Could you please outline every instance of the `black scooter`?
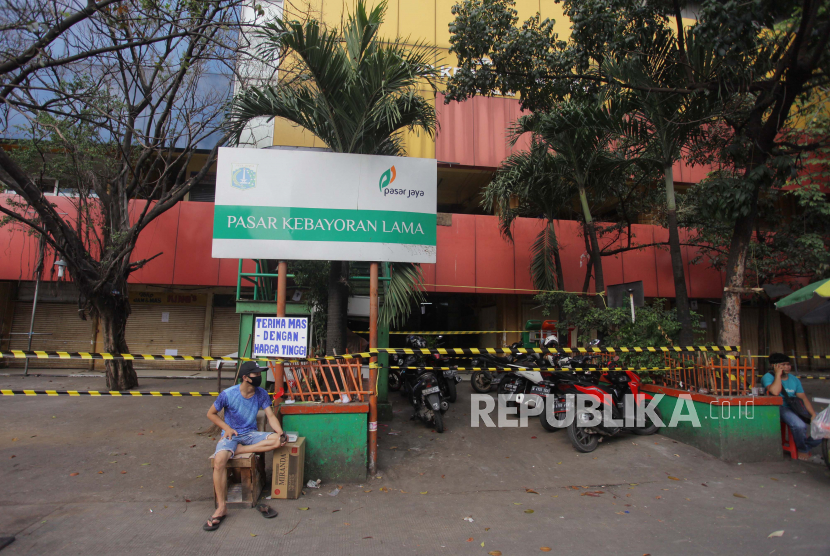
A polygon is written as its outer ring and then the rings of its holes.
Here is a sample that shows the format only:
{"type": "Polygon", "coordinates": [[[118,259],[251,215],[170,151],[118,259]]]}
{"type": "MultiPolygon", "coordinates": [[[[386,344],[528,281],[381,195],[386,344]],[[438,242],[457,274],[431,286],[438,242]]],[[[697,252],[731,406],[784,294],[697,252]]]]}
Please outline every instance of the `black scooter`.
{"type": "MultiPolygon", "coordinates": [[[[443,415],[449,408],[449,402],[443,395],[438,371],[424,370],[415,376],[415,372],[408,372],[405,376],[413,381],[408,389],[410,401],[413,405],[415,412],[412,419],[418,418],[428,425],[432,424],[436,432],[440,433],[444,432],[443,415]]],[[[410,384],[408,380],[406,385],[410,384]]]]}
{"type": "MultiPolygon", "coordinates": [[[[471,376],[471,385],[474,390],[479,393],[488,393],[495,387],[497,389],[503,378],[510,372],[503,370],[494,371],[484,370],[474,371],[471,376]]],[[[513,363],[521,354],[512,354],[502,357],[489,354],[482,354],[475,357],[472,361],[472,366],[484,368],[491,367],[505,367],[513,363]]],[[[509,347],[514,348],[523,347],[521,342],[515,342],[509,347]]]]}

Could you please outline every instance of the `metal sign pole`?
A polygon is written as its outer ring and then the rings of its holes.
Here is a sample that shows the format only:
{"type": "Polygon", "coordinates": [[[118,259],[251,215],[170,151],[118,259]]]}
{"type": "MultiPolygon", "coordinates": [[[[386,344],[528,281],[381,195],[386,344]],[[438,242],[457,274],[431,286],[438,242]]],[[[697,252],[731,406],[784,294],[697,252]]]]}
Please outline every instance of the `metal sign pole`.
{"type": "MultiPolygon", "coordinates": [[[[370,474],[374,475],[377,470],[377,385],[378,379],[377,356],[372,356],[370,360],[370,385],[372,393],[369,400],[368,461],[370,474]]],[[[378,289],[379,267],[378,263],[374,262],[370,264],[370,306],[369,325],[370,329],[369,344],[370,349],[378,348],[378,289]]]]}
{"type": "MultiPolygon", "coordinates": [[[[287,280],[287,261],[280,261],[278,265],[277,290],[277,317],[286,317],[286,302],[287,280]]],[[[284,376],[284,363],[278,363],[275,367],[273,373],[275,384],[275,392],[279,392],[283,388],[284,376]]]]}
{"type": "MultiPolygon", "coordinates": [[[[28,336],[27,351],[31,351],[32,346],[33,332],[39,288],[40,276],[40,272],[38,272],[36,279],[34,294],[32,311],[28,336]]],[[[29,362],[29,358],[26,358],[24,365],[24,376],[28,376],[29,362]]]]}
{"type": "MultiPolygon", "coordinates": [[[[39,250],[38,259],[36,267],[36,280],[30,324],[28,336],[27,351],[31,351],[32,346],[33,332],[39,289],[39,284],[42,274],[45,250],[45,242],[42,234],[39,238],[39,250]]],[[[24,364],[24,376],[28,376],[29,362],[29,358],[27,358],[24,364]]]]}

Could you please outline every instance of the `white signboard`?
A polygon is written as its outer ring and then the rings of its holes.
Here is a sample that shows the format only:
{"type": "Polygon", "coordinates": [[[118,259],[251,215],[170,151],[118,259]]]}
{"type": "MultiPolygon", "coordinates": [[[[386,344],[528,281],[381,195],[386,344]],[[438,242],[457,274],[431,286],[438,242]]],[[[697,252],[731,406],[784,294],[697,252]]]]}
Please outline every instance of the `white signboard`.
{"type": "Polygon", "coordinates": [[[308,318],[286,317],[257,317],[255,321],[253,351],[253,356],[292,358],[303,358],[307,356],[307,340],[308,318]]]}
{"type": "Polygon", "coordinates": [[[432,159],[345,154],[307,151],[234,148],[220,148],[218,161],[212,254],[214,258],[259,258],[285,260],[337,260],[436,263],[436,213],[437,161],[432,159]]]}

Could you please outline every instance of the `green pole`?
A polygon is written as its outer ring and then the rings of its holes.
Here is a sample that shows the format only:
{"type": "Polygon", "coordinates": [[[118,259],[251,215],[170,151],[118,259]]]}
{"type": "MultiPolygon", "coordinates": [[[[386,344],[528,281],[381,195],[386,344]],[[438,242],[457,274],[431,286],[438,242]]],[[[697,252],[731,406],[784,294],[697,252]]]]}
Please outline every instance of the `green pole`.
{"type": "MultiPolygon", "coordinates": [[[[378,378],[378,403],[388,403],[388,375],[389,353],[380,353],[378,356],[378,362],[380,366],[378,378]]],[[[378,347],[389,348],[389,326],[379,322],[378,327],[378,347]]]]}

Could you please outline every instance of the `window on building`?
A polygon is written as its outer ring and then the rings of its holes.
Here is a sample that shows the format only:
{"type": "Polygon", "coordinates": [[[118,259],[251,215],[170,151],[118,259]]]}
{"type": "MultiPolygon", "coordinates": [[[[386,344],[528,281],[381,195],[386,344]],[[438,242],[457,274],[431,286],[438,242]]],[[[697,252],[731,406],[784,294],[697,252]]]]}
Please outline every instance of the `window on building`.
{"type": "MultiPolygon", "coordinates": [[[[215,202],[216,180],[216,174],[207,174],[200,183],[196,185],[190,190],[188,200],[196,202],[215,202]]],[[[195,175],[194,171],[191,175],[195,175]]]]}
{"type": "MultiPolygon", "coordinates": [[[[44,195],[50,196],[58,194],[59,180],[52,178],[42,178],[37,180],[44,195]]],[[[16,194],[16,192],[4,182],[0,182],[0,189],[2,189],[5,194],[16,194]]]]}

